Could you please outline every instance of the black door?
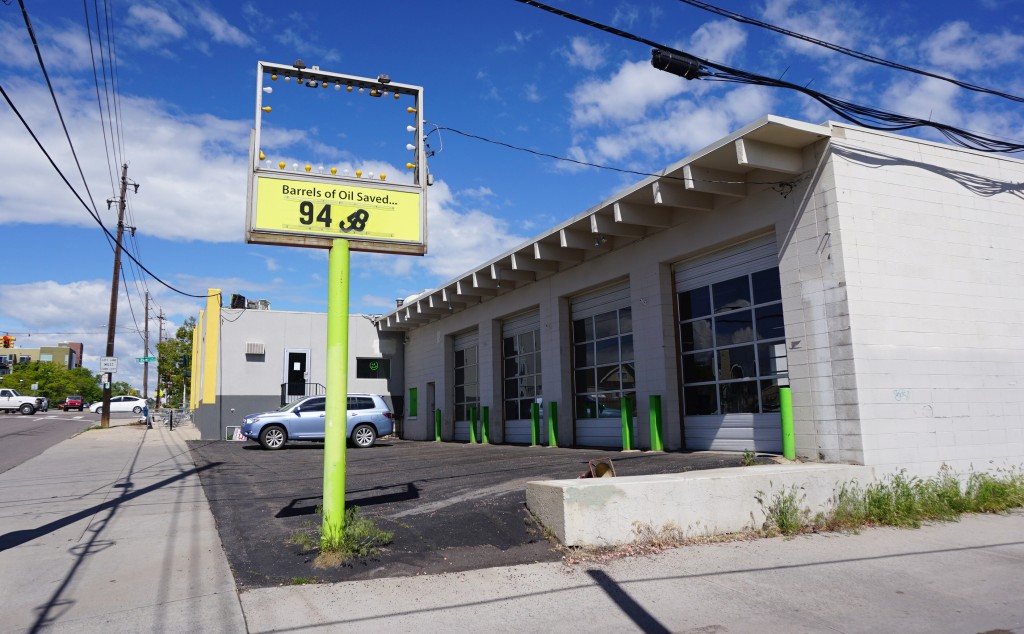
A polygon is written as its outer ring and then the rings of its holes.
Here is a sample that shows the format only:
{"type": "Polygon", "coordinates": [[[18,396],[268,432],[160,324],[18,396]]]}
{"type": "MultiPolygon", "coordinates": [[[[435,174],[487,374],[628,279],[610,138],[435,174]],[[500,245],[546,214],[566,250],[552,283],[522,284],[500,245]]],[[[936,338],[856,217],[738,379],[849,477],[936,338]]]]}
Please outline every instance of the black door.
{"type": "Polygon", "coordinates": [[[290,396],[301,396],[305,395],[306,387],[306,380],[307,354],[304,352],[288,352],[287,365],[287,394],[290,396]]]}

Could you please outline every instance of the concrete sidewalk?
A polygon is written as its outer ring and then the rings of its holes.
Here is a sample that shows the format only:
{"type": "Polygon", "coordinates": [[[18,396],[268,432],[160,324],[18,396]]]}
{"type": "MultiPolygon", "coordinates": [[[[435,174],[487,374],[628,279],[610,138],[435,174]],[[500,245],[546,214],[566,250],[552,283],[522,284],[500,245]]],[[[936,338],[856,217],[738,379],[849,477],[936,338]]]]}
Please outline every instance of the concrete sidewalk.
{"type": "Polygon", "coordinates": [[[147,430],[137,425],[85,432],[0,475],[0,632],[334,632],[420,632],[424,631],[553,632],[979,632],[1024,632],[1024,514],[965,516],[961,522],[937,524],[917,530],[867,529],[858,535],[829,534],[700,545],[600,564],[540,563],[445,574],[387,578],[330,584],[263,588],[237,593],[214,521],[184,440],[197,437],[193,428],[147,430]]]}
{"type": "Polygon", "coordinates": [[[906,633],[1024,632],[1024,512],[1003,516],[965,516],[961,522],[931,525],[918,530],[868,529],[857,535],[827,534],[690,546],[650,556],[568,567],[561,563],[546,563],[446,574],[252,590],[240,594],[250,632],[563,632],[744,633],[786,632],[855,633],[897,632],[906,633]]]}
{"type": "Polygon", "coordinates": [[[209,507],[184,440],[198,437],[193,427],[176,428],[173,432],[160,425],[150,431],[127,420],[113,420],[111,429],[87,431],[0,475],[0,594],[4,606],[0,613],[0,632],[84,632],[244,632],[246,628],[234,584],[209,507]]]}

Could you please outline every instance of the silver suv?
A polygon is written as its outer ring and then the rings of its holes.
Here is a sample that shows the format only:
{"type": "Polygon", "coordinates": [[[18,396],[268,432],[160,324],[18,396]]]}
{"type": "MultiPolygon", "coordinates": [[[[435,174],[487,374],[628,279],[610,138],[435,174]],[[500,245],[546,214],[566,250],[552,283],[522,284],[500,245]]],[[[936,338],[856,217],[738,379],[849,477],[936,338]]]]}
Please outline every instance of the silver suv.
{"type": "MultiPolygon", "coordinates": [[[[309,396],[287,405],[275,411],[252,414],[244,417],[240,432],[244,437],[259,442],[264,449],[272,450],[281,449],[288,441],[323,441],[325,437],[325,396],[309,396]]],[[[361,448],[373,447],[378,437],[393,433],[393,415],[389,407],[379,394],[349,394],[347,404],[347,437],[354,446],[361,448]]]]}

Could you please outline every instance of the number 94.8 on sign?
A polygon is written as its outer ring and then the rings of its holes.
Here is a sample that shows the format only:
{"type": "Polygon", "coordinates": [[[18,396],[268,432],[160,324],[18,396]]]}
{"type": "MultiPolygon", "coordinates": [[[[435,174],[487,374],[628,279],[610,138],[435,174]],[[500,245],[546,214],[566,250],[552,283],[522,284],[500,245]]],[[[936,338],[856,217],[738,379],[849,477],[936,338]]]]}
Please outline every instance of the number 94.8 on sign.
{"type": "MultiPolygon", "coordinates": [[[[332,228],[332,210],[330,204],[324,204],[320,210],[316,211],[312,201],[302,201],[299,206],[299,222],[303,225],[321,224],[326,228],[332,228]]],[[[345,221],[341,221],[338,225],[338,229],[344,233],[360,232],[364,230],[369,219],[369,211],[358,209],[346,217],[345,221]]]]}

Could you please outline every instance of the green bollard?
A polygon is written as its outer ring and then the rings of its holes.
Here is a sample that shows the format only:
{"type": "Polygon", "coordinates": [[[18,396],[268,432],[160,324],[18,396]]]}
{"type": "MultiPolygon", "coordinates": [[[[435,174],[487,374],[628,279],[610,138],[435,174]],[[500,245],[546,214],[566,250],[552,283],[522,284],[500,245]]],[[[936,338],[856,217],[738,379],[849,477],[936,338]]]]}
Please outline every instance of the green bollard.
{"type": "Polygon", "coordinates": [[[663,436],[662,409],[661,395],[651,395],[649,399],[650,419],[651,451],[664,451],[663,436]]]}
{"type": "Polygon", "coordinates": [[[476,433],[477,416],[476,407],[474,406],[469,408],[469,421],[470,425],[469,438],[469,444],[477,444],[477,431],[476,433]]]}
{"type": "Polygon", "coordinates": [[[620,405],[622,421],[622,439],[623,451],[633,451],[634,438],[633,434],[632,405],[631,400],[627,397],[620,398],[620,405]]]}
{"type": "Polygon", "coordinates": [[[548,431],[549,429],[548,447],[558,447],[558,425],[557,402],[551,401],[548,406],[548,431]]]}
{"type": "Polygon", "coordinates": [[[539,444],[540,428],[540,420],[539,405],[535,402],[530,405],[531,423],[531,446],[536,446],[539,444]]]}
{"type": "Polygon", "coordinates": [[[485,405],[482,409],[481,432],[482,439],[481,440],[482,444],[489,444],[489,407],[485,405]]]}
{"type": "Polygon", "coordinates": [[[437,409],[435,412],[435,442],[441,442],[442,415],[441,410],[437,409]]]}
{"type": "Polygon", "coordinates": [[[791,388],[787,387],[780,387],[779,390],[782,425],[782,433],[783,457],[789,460],[795,460],[795,437],[793,423],[792,401],[791,388]]]}

